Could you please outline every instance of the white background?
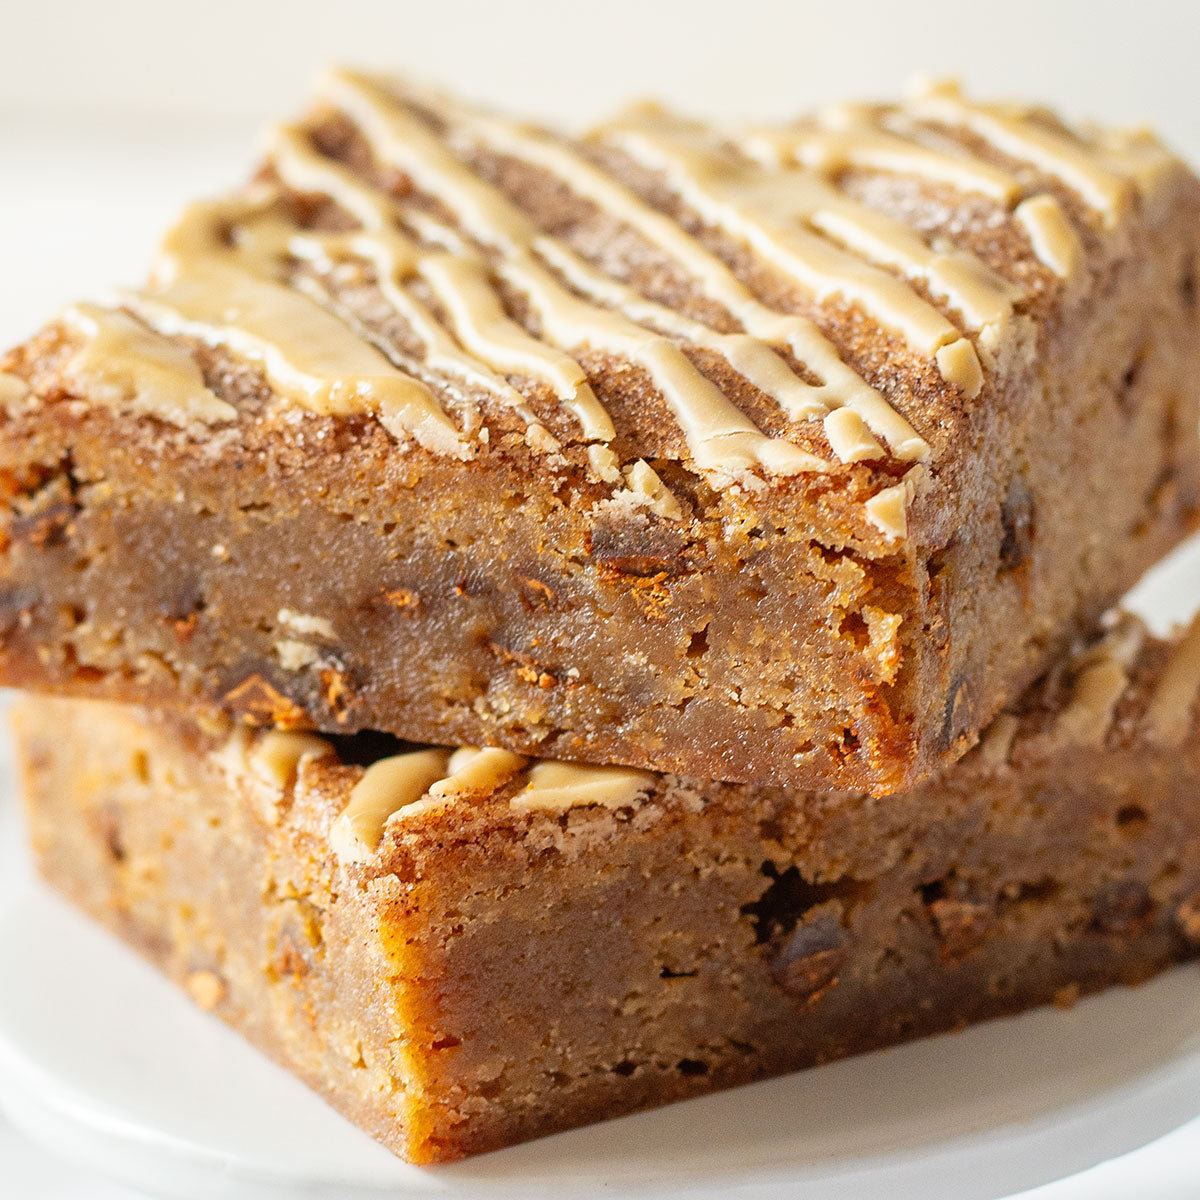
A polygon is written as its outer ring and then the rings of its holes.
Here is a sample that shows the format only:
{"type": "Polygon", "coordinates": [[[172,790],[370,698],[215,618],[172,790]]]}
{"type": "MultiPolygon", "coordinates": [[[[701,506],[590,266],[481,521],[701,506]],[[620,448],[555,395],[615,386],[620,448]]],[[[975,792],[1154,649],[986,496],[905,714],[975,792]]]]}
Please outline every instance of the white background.
{"type": "Polygon", "coordinates": [[[269,117],[298,96],[315,65],[334,57],[404,67],[520,108],[570,119],[587,118],[633,94],[651,92],[712,112],[786,113],[806,104],[836,97],[891,94],[914,72],[961,75],[982,89],[1029,93],[1100,117],[1153,117],[1177,141],[1195,143],[1197,128],[1192,86],[1200,27],[1194,5],[1160,0],[1092,0],[1075,4],[1039,0],[975,3],[964,0],[843,0],[839,3],[772,2],[768,0],[568,0],[468,3],[463,0],[207,0],[202,4],[144,0],[16,5],[4,5],[0,104],[16,112],[62,112],[166,120],[186,115],[202,121],[269,117]]]}
{"type": "MultiPolygon", "coordinates": [[[[0,343],[24,336],[61,303],[140,276],[156,236],[182,200],[237,179],[252,162],[255,130],[267,119],[296,107],[315,68],[331,58],[411,70],[486,100],[567,124],[583,123],[633,95],[654,94],[701,112],[780,116],[826,100],[894,95],[914,73],[961,76],[980,95],[1011,94],[1045,99],[1070,113],[1156,126],[1193,161],[1200,161],[1200,6],[1179,0],[1006,1],[843,0],[840,4],[753,0],[466,1],[462,0],[219,0],[182,4],[159,0],[81,0],[77,3],[0,1],[0,343]]],[[[1189,1128],[1121,1162],[1037,1194],[1038,1200],[1104,1200],[1136,1194],[1163,1200],[1195,1196],[1200,1188],[1200,1130],[1189,1128]]],[[[124,1193],[92,1181],[21,1142],[0,1123],[0,1196],[7,1200],[110,1200],[124,1193]]]]}
{"type": "Polygon", "coordinates": [[[1200,6],[1185,0],[850,0],[816,3],[791,0],[208,0],[201,4],[158,0],[0,0],[0,334],[31,329],[44,313],[82,293],[138,278],[155,236],[183,198],[237,178],[250,164],[255,133],[265,121],[300,105],[307,82],[324,61],[341,60],[408,69],[483,99],[566,123],[583,123],[634,95],[655,94],[697,111],[781,116],[830,99],[894,96],[913,75],[959,75],[978,93],[1035,96],[1072,113],[1131,123],[1151,122],[1195,161],[1200,159],[1200,108],[1196,78],[1200,48],[1200,6]]]}

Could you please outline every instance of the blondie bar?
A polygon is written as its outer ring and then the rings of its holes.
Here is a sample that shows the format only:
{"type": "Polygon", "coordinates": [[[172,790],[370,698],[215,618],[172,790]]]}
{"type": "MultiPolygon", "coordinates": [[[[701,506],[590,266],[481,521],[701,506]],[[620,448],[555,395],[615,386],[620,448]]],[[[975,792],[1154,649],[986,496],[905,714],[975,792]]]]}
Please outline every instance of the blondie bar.
{"type": "Polygon", "coordinates": [[[1200,949],[1200,733],[1194,708],[1200,685],[1200,627],[1172,647],[1148,639],[1126,623],[1046,677],[941,779],[887,799],[704,782],[625,769],[530,762],[509,752],[404,747],[374,735],[322,739],[310,733],[213,729],[104,702],[30,698],[16,712],[33,841],[51,883],[149,956],[191,993],[393,1150],[418,1163],[440,1161],[1005,1013],[1142,978],[1200,949]]]}
{"type": "Polygon", "coordinates": [[[303,120],[274,130],[263,167],[250,187],[190,209],[166,239],[149,287],[71,309],[0,363],[0,680],[23,687],[232,713],[254,723],[347,732],[373,728],[427,743],[496,745],[527,754],[796,787],[900,791],[962,754],[987,724],[1193,525],[1197,502],[1200,321],[1196,292],[1200,186],[1150,135],[1068,126],[1039,108],[978,104],[943,86],[898,105],[845,107],[777,128],[710,126],[644,106],[575,141],[477,110],[409,83],[334,71],[303,120]]]}

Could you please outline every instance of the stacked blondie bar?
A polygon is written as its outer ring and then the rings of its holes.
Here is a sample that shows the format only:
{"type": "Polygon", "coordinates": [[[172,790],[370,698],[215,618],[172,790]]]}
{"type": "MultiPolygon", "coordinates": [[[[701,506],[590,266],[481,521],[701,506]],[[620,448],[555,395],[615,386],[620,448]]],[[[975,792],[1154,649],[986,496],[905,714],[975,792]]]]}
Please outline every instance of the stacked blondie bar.
{"type": "Polygon", "coordinates": [[[930,87],[900,104],[845,106],[775,127],[715,126],[641,106],[575,140],[479,110],[403,80],[334,71],[301,121],[276,128],[251,184],[188,210],[164,242],[148,286],[72,308],[0,362],[0,681],[30,690],[15,715],[33,843],[47,878],[399,1155],[431,1163],[1146,976],[1200,949],[1200,628],[1161,642],[1111,606],[1195,525],[1200,501],[1200,182],[1148,133],[1068,126],[1041,108],[973,103],[952,86],[930,87]]]}

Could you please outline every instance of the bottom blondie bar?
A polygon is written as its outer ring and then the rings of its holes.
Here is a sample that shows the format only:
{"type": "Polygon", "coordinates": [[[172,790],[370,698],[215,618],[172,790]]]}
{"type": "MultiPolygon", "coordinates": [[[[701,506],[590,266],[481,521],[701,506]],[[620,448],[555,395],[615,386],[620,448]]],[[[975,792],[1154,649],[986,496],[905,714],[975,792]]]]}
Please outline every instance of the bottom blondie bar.
{"type": "Polygon", "coordinates": [[[17,710],[16,722],[34,845],[50,883],[151,957],[191,993],[395,1152],[419,1164],[441,1161],[1051,1001],[1061,1003],[1116,982],[1134,983],[1200,949],[1200,733],[1192,710],[1200,682],[1200,630],[1168,647],[1126,622],[1049,675],[950,774],[911,793],[879,799],[710,783],[625,770],[530,763],[506,752],[416,749],[370,735],[328,740],[308,734],[207,729],[101,702],[30,699],[17,710]]]}

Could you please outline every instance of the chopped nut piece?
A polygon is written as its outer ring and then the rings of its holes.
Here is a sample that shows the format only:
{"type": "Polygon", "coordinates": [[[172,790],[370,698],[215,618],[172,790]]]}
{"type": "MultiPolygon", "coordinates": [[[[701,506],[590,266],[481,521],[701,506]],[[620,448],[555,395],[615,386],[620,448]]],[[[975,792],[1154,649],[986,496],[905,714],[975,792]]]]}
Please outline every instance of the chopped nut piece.
{"type": "Polygon", "coordinates": [[[256,724],[273,725],[288,729],[302,728],[310,723],[302,709],[284,696],[260,675],[254,674],[225,694],[224,701],[229,709],[256,724]]]}
{"type": "Polygon", "coordinates": [[[199,970],[188,975],[185,984],[187,990],[197,1005],[205,1011],[212,1011],[222,1002],[226,993],[225,984],[219,976],[208,970],[199,970]]]}
{"type": "Polygon", "coordinates": [[[989,931],[994,917],[993,906],[957,899],[941,898],[933,901],[928,906],[940,943],[940,953],[948,960],[960,960],[976,950],[989,931]]]}

